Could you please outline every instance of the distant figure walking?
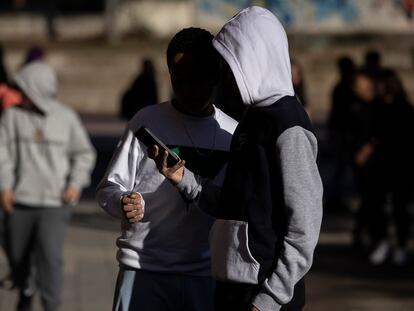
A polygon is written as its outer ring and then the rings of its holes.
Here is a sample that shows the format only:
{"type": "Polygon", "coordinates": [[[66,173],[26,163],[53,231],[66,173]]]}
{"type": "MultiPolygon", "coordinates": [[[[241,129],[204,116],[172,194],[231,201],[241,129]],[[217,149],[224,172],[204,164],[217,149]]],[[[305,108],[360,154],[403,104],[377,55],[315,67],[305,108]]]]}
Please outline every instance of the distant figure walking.
{"type": "Polygon", "coordinates": [[[155,68],[153,62],[149,59],[144,59],[142,63],[142,68],[141,72],[128,89],[122,96],[121,105],[121,109],[120,114],[123,119],[130,120],[135,114],[139,110],[147,106],[158,103],[157,85],[155,75],[155,68]]]}
{"type": "Polygon", "coordinates": [[[4,63],[4,51],[2,46],[0,44],[0,84],[7,84],[8,82],[8,77],[6,69],[4,63]]]}
{"type": "Polygon", "coordinates": [[[409,209],[409,205],[412,198],[414,166],[414,109],[411,104],[401,81],[394,70],[383,70],[379,82],[379,100],[381,107],[381,117],[378,123],[378,130],[379,134],[377,146],[379,161],[377,171],[380,177],[376,179],[377,186],[375,193],[376,200],[370,215],[371,232],[374,248],[370,256],[370,261],[374,264],[382,264],[391,253],[392,246],[388,232],[390,218],[395,226],[396,244],[392,258],[393,263],[397,265],[403,265],[408,263],[407,245],[410,237],[411,227],[411,217],[409,209]],[[387,201],[391,204],[392,217],[389,217],[386,209],[387,201]]]}
{"type": "Polygon", "coordinates": [[[344,189],[347,170],[351,164],[351,128],[352,126],[350,122],[352,106],[354,102],[354,93],[352,89],[352,85],[355,72],[355,66],[353,60],[346,56],[338,58],[337,64],[337,68],[339,72],[339,79],[332,92],[331,110],[328,122],[330,140],[333,152],[334,162],[334,168],[332,172],[332,185],[330,191],[326,191],[327,207],[330,209],[341,209],[346,207],[344,189]]]}
{"type": "Polygon", "coordinates": [[[40,292],[44,310],[58,311],[61,300],[63,277],[63,247],[66,229],[71,213],[70,205],[76,204],[80,196],[81,190],[89,183],[90,173],[94,165],[95,153],[88,137],[76,113],[56,100],[57,86],[56,75],[52,68],[42,62],[36,61],[22,68],[13,80],[22,92],[22,102],[20,106],[8,108],[2,115],[0,125],[0,206],[8,216],[8,236],[9,254],[14,284],[20,293],[17,310],[22,311],[31,310],[31,304],[34,291],[29,281],[35,279],[40,292]],[[37,275],[33,279],[33,272],[37,275]]]}
{"type": "Polygon", "coordinates": [[[307,105],[306,89],[305,84],[303,70],[299,63],[296,61],[292,59],[291,62],[292,81],[295,93],[298,98],[304,107],[308,106],[307,105]]]}

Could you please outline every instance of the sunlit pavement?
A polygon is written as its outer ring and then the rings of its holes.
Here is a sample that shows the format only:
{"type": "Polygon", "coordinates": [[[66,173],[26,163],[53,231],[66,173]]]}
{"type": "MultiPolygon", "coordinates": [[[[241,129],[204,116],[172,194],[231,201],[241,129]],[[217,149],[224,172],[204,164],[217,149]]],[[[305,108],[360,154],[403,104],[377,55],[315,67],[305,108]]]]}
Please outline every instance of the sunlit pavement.
{"type": "MultiPolygon", "coordinates": [[[[409,311],[414,310],[414,270],[413,265],[405,268],[397,268],[387,265],[380,267],[372,267],[352,251],[348,230],[350,226],[350,217],[327,216],[316,255],[314,265],[307,278],[307,305],[306,310],[329,311],[335,310],[339,311],[344,310],[356,311],[365,310],[409,311]]],[[[65,280],[62,311],[96,311],[111,310],[113,293],[117,271],[115,240],[119,232],[117,220],[111,218],[102,212],[93,201],[82,202],[74,211],[69,229],[65,249],[65,280]]],[[[17,297],[16,293],[5,289],[0,289],[0,311],[13,311],[17,297]]],[[[3,253],[0,258],[1,275],[5,275],[7,267],[3,253]]],[[[41,311],[40,302],[38,295],[35,300],[34,311],[41,311]]]]}

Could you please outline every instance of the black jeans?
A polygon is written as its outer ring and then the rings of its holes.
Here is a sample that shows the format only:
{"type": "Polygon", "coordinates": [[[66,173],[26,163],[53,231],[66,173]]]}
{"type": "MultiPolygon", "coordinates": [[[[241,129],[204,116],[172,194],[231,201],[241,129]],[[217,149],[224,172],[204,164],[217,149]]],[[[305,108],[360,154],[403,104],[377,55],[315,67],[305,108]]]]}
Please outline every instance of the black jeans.
{"type": "MultiPolygon", "coordinates": [[[[254,285],[220,282],[216,282],[215,299],[215,311],[226,311],[230,310],[235,311],[251,311],[252,306],[251,304],[252,300],[256,295],[260,289],[260,286],[254,285]]],[[[303,278],[296,285],[294,291],[294,295],[291,301],[287,304],[282,306],[281,311],[301,311],[305,304],[305,283],[303,278]]]]}
{"type": "Polygon", "coordinates": [[[213,311],[214,280],[210,277],[194,276],[180,274],[152,272],[135,269],[127,269],[121,268],[119,272],[115,294],[113,311],[213,311]]]}

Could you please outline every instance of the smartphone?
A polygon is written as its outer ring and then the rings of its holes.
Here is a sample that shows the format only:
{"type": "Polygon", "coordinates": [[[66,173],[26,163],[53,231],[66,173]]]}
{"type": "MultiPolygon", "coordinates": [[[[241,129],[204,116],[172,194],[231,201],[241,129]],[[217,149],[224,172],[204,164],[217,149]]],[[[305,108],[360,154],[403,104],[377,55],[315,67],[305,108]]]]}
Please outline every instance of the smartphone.
{"type": "Polygon", "coordinates": [[[159,152],[162,153],[165,151],[169,152],[168,153],[167,162],[168,167],[174,166],[176,164],[180,161],[180,159],[177,154],[173,152],[157,137],[147,128],[143,126],[143,127],[139,128],[135,133],[136,138],[140,140],[145,146],[149,147],[155,145],[157,145],[159,149],[159,152]]]}

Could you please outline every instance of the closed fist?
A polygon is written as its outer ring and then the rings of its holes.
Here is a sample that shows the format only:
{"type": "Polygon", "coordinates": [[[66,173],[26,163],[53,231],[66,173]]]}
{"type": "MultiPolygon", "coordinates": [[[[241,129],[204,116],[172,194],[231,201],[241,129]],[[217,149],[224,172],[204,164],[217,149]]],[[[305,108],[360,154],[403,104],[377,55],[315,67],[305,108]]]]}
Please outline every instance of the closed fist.
{"type": "Polygon", "coordinates": [[[129,223],[137,223],[143,219],[144,215],[144,209],[143,202],[142,198],[140,194],[136,192],[131,193],[131,194],[123,196],[121,200],[122,208],[122,210],[129,223]]]}

